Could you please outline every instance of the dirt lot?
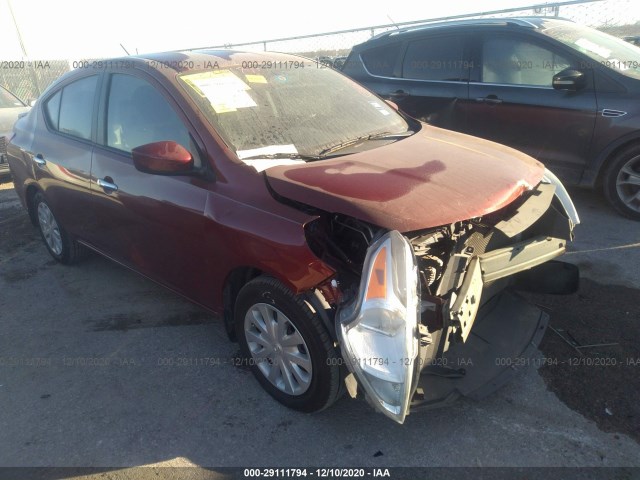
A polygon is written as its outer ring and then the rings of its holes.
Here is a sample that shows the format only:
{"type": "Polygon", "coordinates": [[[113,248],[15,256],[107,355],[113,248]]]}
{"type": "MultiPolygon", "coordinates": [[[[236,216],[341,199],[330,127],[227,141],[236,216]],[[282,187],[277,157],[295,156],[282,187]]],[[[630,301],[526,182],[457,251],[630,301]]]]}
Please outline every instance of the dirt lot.
{"type": "Polygon", "coordinates": [[[343,399],[327,411],[311,416],[289,411],[270,399],[247,371],[233,365],[236,346],[228,342],[220,322],[197,307],[103,258],[92,256],[76,267],[64,267],[52,261],[20,206],[10,184],[0,186],[0,452],[0,466],[61,466],[132,467],[146,465],[253,466],[315,465],[328,466],[640,466],[640,347],[640,224],[616,216],[595,192],[573,191],[583,222],[565,259],[580,265],[583,278],[580,292],[570,297],[532,296],[533,300],[551,311],[551,327],[545,337],[537,364],[525,368],[515,380],[482,402],[462,401],[450,408],[413,414],[404,426],[395,425],[360,402],[343,399]],[[582,348],[577,347],[605,343],[616,345],[582,348]]]}

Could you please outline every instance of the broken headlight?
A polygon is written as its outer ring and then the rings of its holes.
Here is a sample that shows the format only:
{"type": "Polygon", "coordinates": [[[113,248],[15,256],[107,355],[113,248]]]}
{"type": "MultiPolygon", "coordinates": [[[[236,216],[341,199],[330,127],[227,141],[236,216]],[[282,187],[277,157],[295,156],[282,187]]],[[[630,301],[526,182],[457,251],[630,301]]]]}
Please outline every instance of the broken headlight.
{"type": "Polygon", "coordinates": [[[418,350],[418,280],[416,263],[412,248],[406,238],[395,230],[386,234],[368,249],[358,296],[338,312],[338,333],[346,363],[377,409],[396,421],[402,424],[408,411],[418,350]]]}

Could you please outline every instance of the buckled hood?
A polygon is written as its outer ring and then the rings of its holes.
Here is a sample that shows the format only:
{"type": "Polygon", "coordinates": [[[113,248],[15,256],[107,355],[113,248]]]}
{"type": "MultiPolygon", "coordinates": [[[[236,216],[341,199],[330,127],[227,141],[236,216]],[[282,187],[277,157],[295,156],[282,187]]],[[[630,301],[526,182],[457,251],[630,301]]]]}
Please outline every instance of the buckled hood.
{"type": "Polygon", "coordinates": [[[378,148],[330,159],[295,165],[286,165],[269,168],[265,173],[271,188],[280,196],[330,212],[341,213],[389,229],[404,232],[438,226],[481,216],[502,208],[539,183],[544,173],[544,166],[529,156],[511,148],[474,137],[430,126],[425,126],[412,136],[378,148]]]}

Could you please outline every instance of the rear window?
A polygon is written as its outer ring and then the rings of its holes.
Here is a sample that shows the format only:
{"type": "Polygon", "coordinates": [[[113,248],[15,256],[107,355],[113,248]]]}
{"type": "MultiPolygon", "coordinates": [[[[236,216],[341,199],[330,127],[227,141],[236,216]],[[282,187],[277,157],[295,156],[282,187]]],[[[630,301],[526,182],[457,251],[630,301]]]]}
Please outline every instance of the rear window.
{"type": "Polygon", "coordinates": [[[62,92],[62,97],[60,105],[59,122],[58,126],[59,131],[74,136],[85,139],[90,139],[94,96],[97,84],[97,76],[91,76],[77,81],[65,87],[62,92]]]}
{"type": "Polygon", "coordinates": [[[60,105],[61,91],[59,91],[49,99],[45,105],[45,110],[47,118],[49,122],[53,129],[58,130],[59,128],[59,111],[60,105]]]}
{"type": "Polygon", "coordinates": [[[397,59],[401,51],[401,46],[400,42],[395,44],[387,45],[386,46],[374,48],[366,51],[361,54],[362,59],[365,66],[370,73],[374,75],[385,76],[389,77],[394,76],[394,67],[397,59]]]}
{"type": "Polygon", "coordinates": [[[76,81],[68,85],[53,95],[46,103],[44,108],[49,125],[56,131],[84,139],[90,139],[91,133],[93,107],[93,103],[97,85],[98,76],[90,76],[76,81]]]}
{"type": "Polygon", "coordinates": [[[464,41],[463,36],[446,36],[444,37],[432,37],[414,41],[408,45],[403,64],[403,77],[410,79],[440,81],[467,81],[468,63],[463,59],[464,41]]]}

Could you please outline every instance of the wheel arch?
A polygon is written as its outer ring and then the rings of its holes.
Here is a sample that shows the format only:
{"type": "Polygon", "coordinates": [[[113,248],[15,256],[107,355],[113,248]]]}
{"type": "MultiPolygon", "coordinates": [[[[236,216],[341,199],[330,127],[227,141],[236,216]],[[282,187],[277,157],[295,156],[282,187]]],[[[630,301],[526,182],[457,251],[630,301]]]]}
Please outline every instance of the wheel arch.
{"type": "Polygon", "coordinates": [[[243,266],[234,268],[225,279],[222,292],[223,306],[223,319],[226,333],[232,342],[237,342],[237,337],[235,332],[234,317],[235,304],[239,293],[243,286],[255,278],[265,273],[257,268],[249,266],[243,266]]]}
{"type": "Polygon", "coordinates": [[[35,209],[34,200],[37,193],[42,193],[41,189],[35,183],[31,183],[26,187],[25,194],[25,198],[27,209],[28,214],[32,224],[37,227],[37,217],[35,209]]]}
{"type": "Polygon", "coordinates": [[[594,163],[594,168],[586,171],[580,184],[597,188],[602,188],[604,177],[608,168],[620,152],[634,145],[640,144],[640,130],[616,140],[610,144],[598,155],[597,159],[594,163]]]}
{"type": "MultiPolygon", "coordinates": [[[[263,275],[275,278],[286,286],[287,282],[272,273],[264,271],[258,268],[249,266],[241,266],[234,269],[229,273],[225,279],[222,292],[223,310],[223,320],[226,332],[229,338],[233,342],[237,342],[237,337],[235,331],[234,311],[237,298],[240,291],[247,283],[256,278],[263,275]]],[[[316,288],[303,292],[304,301],[308,303],[314,312],[317,312],[332,339],[336,341],[336,333],[333,327],[333,317],[326,312],[331,312],[331,308],[322,292],[316,288]]]]}

